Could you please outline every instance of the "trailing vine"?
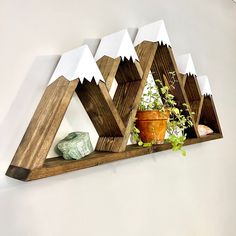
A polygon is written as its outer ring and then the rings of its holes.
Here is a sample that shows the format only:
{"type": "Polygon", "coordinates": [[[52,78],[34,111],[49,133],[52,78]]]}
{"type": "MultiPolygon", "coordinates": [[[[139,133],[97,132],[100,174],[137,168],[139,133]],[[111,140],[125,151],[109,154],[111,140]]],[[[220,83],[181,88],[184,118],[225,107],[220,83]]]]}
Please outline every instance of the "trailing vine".
{"type": "MultiPolygon", "coordinates": [[[[161,80],[155,80],[155,83],[147,82],[145,89],[138,108],[140,111],[151,110],[158,110],[164,113],[167,109],[170,113],[170,117],[167,124],[167,131],[168,137],[165,141],[171,144],[173,151],[181,151],[182,155],[185,156],[186,152],[183,148],[184,143],[186,139],[187,134],[185,134],[185,130],[193,125],[191,117],[194,113],[190,111],[189,107],[186,103],[182,104],[184,108],[180,109],[176,106],[177,104],[174,97],[170,92],[169,87],[164,85],[161,80]]],[[[132,135],[133,140],[140,146],[144,147],[148,147],[152,146],[155,142],[145,143],[140,139],[140,131],[134,124],[132,135]]],[[[171,76],[171,82],[170,86],[174,89],[174,84],[176,81],[175,72],[170,72],[171,76]]]]}

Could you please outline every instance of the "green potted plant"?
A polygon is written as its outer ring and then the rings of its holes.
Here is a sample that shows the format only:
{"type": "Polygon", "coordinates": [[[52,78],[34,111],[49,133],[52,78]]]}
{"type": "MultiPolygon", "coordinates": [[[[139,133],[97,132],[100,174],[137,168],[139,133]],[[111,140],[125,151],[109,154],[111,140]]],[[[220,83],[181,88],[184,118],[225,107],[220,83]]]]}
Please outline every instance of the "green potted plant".
{"type": "MultiPolygon", "coordinates": [[[[193,125],[190,115],[186,116],[183,114],[183,110],[176,107],[176,103],[173,96],[170,92],[168,86],[164,86],[162,82],[159,80],[154,81],[153,79],[149,79],[145,87],[143,95],[140,102],[137,114],[137,119],[134,127],[132,136],[133,140],[137,142],[139,146],[147,147],[155,144],[159,144],[164,143],[164,140],[172,145],[172,150],[176,151],[180,150],[184,156],[186,154],[185,150],[182,147],[186,138],[185,129],[193,125]],[[167,136],[165,140],[165,135],[167,136]]],[[[182,104],[188,112],[187,114],[190,114],[189,108],[186,104],[182,104]]],[[[175,74],[176,73],[170,72],[171,76],[174,78],[175,74]]]]}

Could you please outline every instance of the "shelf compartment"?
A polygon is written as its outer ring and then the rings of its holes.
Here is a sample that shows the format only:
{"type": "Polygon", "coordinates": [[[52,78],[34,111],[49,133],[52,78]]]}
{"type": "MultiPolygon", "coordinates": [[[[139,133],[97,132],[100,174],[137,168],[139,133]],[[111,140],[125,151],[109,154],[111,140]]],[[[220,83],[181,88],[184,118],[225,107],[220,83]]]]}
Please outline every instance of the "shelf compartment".
{"type": "MultiPolygon", "coordinates": [[[[125,127],[122,136],[115,136],[111,134],[110,136],[105,136],[100,135],[96,147],[96,151],[102,151],[121,152],[125,150],[133,125],[135,118],[139,102],[143,92],[147,78],[147,74],[143,72],[141,65],[138,61],[134,61],[130,58],[129,60],[125,58],[123,61],[120,57],[115,59],[104,56],[97,61],[98,67],[103,75],[106,82],[107,92],[111,88],[113,81],[116,80],[118,85],[113,98],[111,102],[116,108],[118,112],[118,115],[122,121],[125,127]]],[[[78,96],[82,99],[86,100],[86,92],[80,97],[79,92],[78,91],[78,96]]],[[[149,56],[145,60],[153,60],[153,59],[149,50],[149,56]]],[[[88,107],[89,103],[83,107],[88,107]]],[[[103,123],[103,127],[106,127],[105,123],[103,123]]]]}
{"type": "MultiPolygon", "coordinates": [[[[27,181],[39,179],[57,175],[67,172],[83,169],[108,163],[115,161],[122,160],[144,155],[163,151],[171,149],[171,144],[166,144],[157,145],[147,148],[140,147],[136,145],[128,145],[125,151],[117,153],[104,152],[100,152],[96,151],[84,158],[80,160],[65,160],[61,157],[58,157],[47,159],[42,167],[31,170],[26,169],[18,167],[11,165],[7,171],[6,175],[20,180],[27,181]]],[[[219,133],[215,133],[199,138],[186,139],[185,145],[189,145],[222,138],[222,135],[219,133]]]]}
{"type": "Polygon", "coordinates": [[[199,124],[201,124],[205,125],[209,127],[216,133],[218,133],[222,135],[223,136],[221,128],[217,114],[215,106],[212,95],[204,95],[202,107],[201,112],[199,119],[199,124]]]}
{"type": "MultiPolygon", "coordinates": [[[[170,91],[171,94],[174,95],[177,104],[176,106],[184,111],[183,114],[187,116],[189,115],[189,111],[185,111],[185,107],[183,105],[184,103],[190,106],[190,111],[191,113],[191,108],[188,99],[187,95],[184,89],[183,82],[183,78],[179,72],[177,66],[173,53],[172,48],[166,45],[160,44],[158,42],[158,45],[153,62],[151,69],[152,74],[155,80],[161,80],[163,84],[164,84],[169,87],[170,91]],[[174,72],[175,75],[174,82],[171,75],[170,72],[174,72]]],[[[198,137],[198,133],[196,123],[194,117],[195,116],[190,115],[192,119],[193,125],[194,126],[187,129],[186,128],[187,137],[190,138],[194,138],[198,137]]]]}
{"type": "Polygon", "coordinates": [[[202,97],[201,92],[198,84],[197,77],[194,75],[186,74],[183,82],[184,83],[184,87],[191,109],[191,111],[195,113],[194,116],[194,118],[195,120],[197,126],[199,122],[200,113],[202,108],[203,99],[203,95],[202,97]]]}

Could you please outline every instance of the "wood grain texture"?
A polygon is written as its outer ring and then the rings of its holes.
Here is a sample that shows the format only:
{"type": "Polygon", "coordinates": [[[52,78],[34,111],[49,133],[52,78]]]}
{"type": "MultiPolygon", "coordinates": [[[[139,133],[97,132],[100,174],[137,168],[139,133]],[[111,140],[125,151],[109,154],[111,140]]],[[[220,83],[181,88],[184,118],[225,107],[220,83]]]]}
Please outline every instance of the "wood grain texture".
{"type": "Polygon", "coordinates": [[[197,77],[194,75],[186,75],[186,79],[184,80],[186,80],[184,88],[186,93],[188,97],[188,99],[190,102],[193,101],[199,101],[201,98],[202,97],[199,85],[198,86],[197,77]]]}
{"type": "Polygon", "coordinates": [[[197,77],[194,75],[189,75],[189,74],[185,76],[185,83],[184,87],[190,106],[192,111],[195,113],[194,118],[196,122],[196,124],[199,122],[197,122],[199,114],[199,113],[201,109],[201,103],[202,97],[200,89],[197,81],[197,77]]]}
{"type": "Polygon", "coordinates": [[[97,151],[102,151],[121,152],[125,150],[131,131],[133,124],[135,120],[135,117],[144,86],[145,79],[142,75],[143,75],[141,67],[138,62],[134,62],[131,60],[125,60],[120,63],[116,76],[116,81],[117,79],[118,85],[113,99],[114,105],[115,105],[122,120],[125,126],[125,131],[123,137],[114,137],[114,135],[109,137],[100,136],[97,143],[96,148],[97,151]]]}
{"type": "MultiPolygon", "coordinates": [[[[153,63],[151,68],[152,74],[155,80],[161,80],[163,84],[167,85],[170,89],[170,93],[174,95],[176,103],[178,108],[183,110],[183,114],[187,117],[190,113],[189,112],[185,110],[184,103],[190,106],[190,111],[191,113],[191,108],[186,94],[184,90],[183,83],[183,79],[180,74],[177,67],[172,50],[171,48],[166,45],[159,45],[156,52],[153,63]],[[175,76],[174,81],[170,73],[171,72],[175,72],[175,76]]],[[[188,138],[192,138],[199,137],[198,131],[196,125],[196,123],[193,116],[191,115],[190,115],[193,123],[193,127],[186,129],[187,136],[188,138]]]]}
{"type": "MultiPolygon", "coordinates": [[[[114,80],[116,79],[118,85],[113,99],[113,103],[116,108],[118,112],[117,120],[120,119],[125,128],[123,130],[122,134],[114,135],[113,132],[109,132],[109,135],[105,132],[107,128],[103,122],[104,132],[99,134],[99,138],[96,146],[96,150],[101,151],[121,152],[125,150],[129,135],[131,131],[131,127],[134,121],[135,117],[133,114],[137,108],[137,103],[136,99],[141,82],[142,78],[142,68],[137,61],[133,62],[132,60],[117,58],[115,59],[105,56],[97,61],[98,66],[102,73],[104,77],[106,82],[106,86],[109,92],[111,87],[114,80]]],[[[110,96],[106,96],[106,100],[110,100],[110,96]]]]}
{"type": "Polygon", "coordinates": [[[153,43],[145,42],[137,46],[136,49],[138,56],[140,60],[140,64],[136,61],[134,64],[131,60],[126,60],[119,66],[118,73],[116,74],[118,85],[118,87],[114,96],[114,102],[125,125],[126,126],[125,131],[123,138],[115,137],[99,137],[96,147],[97,151],[123,152],[126,148],[127,143],[131,132],[137,111],[138,107],[147,79],[156,50],[157,46],[153,43]],[[121,79],[123,78],[125,82],[121,79]]]}
{"type": "Polygon", "coordinates": [[[86,80],[81,85],[80,81],[76,89],[76,92],[86,111],[90,118],[100,137],[122,137],[125,131],[125,127],[119,113],[110,96],[107,88],[104,82],[100,81],[97,85],[94,79],[90,82],[86,80]]]}
{"type": "Polygon", "coordinates": [[[109,91],[115,78],[115,76],[116,74],[121,61],[121,58],[118,58],[114,59],[110,57],[106,56],[104,56],[98,60],[97,63],[98,66],[102,74],[105,81],[106,81],[106,85],[108,90],[109,91]]]}
{"type": "Polygon", "coordinates": [[[123,152],[125,149],[127,142],[124,146],[123,144],[125,139],[127,138],[124,138],[125,135],[121,137],[99,137],[97,142],[95,150],[98,151],[116,152],[123,152]]]}
{"type": "Polygon", "coordinates": [[[199,112],[200,112],[200,108],[201,100],[197,101],[198,100],[189,102],[191,109],[192,112],[194,112],[193,116],[196,124],[197,124],[197,120],[199,112]]]}
{"type": "Polygon", "coordinates": [[[140,65],[143,71],[143,78],[147,78],[148,75],[151,69],[151,67],[153,63],[154,58],[158,47],[158,43],[148,42],[150,41],[145,41],[135,47],[136,52],[140,61],[140,65]]]}
{"type": "MultiPolygon", "coordinates": [[[[68,172],[87,168],[115,161],[131,158],[143,155],[149,154],[166,150],[171,149],[170,144],[163,144],[159,145],[156,145],[148,148],[144,148],[133,145],[129,145],[124,152],[115,153],[103,152],[95,152],[84,158],[80,160],[65,160],[60,157],[58,157],[47,159],[43,167],[32,170],[23,170],[19,167],[14,166],[10,166],[6,174],[11,177],[21,180],[27,181],[34,180],[51,176],[57,175],[68,172]]],[[[213,134],[209,135],[199,138],[195,138],[186,140],[185,145],[189,145],[199,143],[216,139],[222,138],[222,134],[213,134]]]]}
{"type": "Polygon", "coordinates": [[[129,117],[133,109],[137,110],[138,105],[136,99],[138,93],[139,95],[139,90],[141,89],[142,91],[141,85],[143,77],[142,79],[143,74],[142,69],[138,61],[133,62],[132,59],[128,60],[125,57],[125,59],[121,61],[116,74],[115,76],[118,84],[116,91],[114,95],[113,101],[126,127],[127,125],[128,127],[128,122],[134,122],[134,120],[130,121],[129,117]]]}
{"type": "Polygon", "coordinates": [[[113,99],[114,103],[117,108],[122,119],[125,125],[126,126],[127,126],[129,121],[130,121],[129,117],[131,112],[133,109],[137,110],[138,104],[134,102],[137,94],[140,89],[141,83],[141,79],[140,81],[130,82],[119,84],[116,91],[113,99]]]}
{"type": "Polygon", "coordinates": [[[33,116],[24,136],[8,169],[6,175],[21,180],[27,181],[47,177],[111,162],[170,149],[170,144],[166,144],[158,145],[147,148],[142,148],[132,145],[126,146],[132,129],[138,107],[147,79],[148,75],[151,70],[155,79],[159,79],[170,86],[171,92],[175,97],[180,109],[183,103],[189,104],[191,109],[198,114],[192,118],[195,127],[188,129],[188,139],[184,142],[187,145],[218,139],[223,137],[212,96],[201,96],[199,92],[199,88],[195,78],[188,78],[188,75],[181,75],[178,71],[172,51],[170,47],[156,43],[144,41],[135,48],[139,58],[140,62],[125,59],[123,62],[120,58],[115,59],[104,56],[97,63],[105,79],[105,83],[100,81],[97,86],[95,80],[89,82],[85,80],[83,84],[76,80],[70,82],[63,77],[61,77],[52,84],[48,86],[33,116]],[[72,96],[75,91],[78,95],[88,114],[100,136],[96,147],[96,151],[81,160],[75,161],[69,161],[59,157],[48,159],[46,157],[56,133],[63,118],[72,96]],[[197,126],[199,123],[207,125],[214,130],[213,134],[202,137],[198,137],[197,126]],[[115,78],[118,84],[113,101],[108,93],[115,78]],[[171,88],[172,81],[169,72],[176,72],[176,80],[174,84],[174,88],[171,88]],[[162,79],[165,74],[166,80],[162,79]]]}
{"type": "Polygon", "coordinates": [[[198,114],[196,120],[196,126],[198,126],[199,125],[201,116],[202,108],[204,100],[204,96],[201,96],[201,101],[200,99],[198,114]]]}
{"type": "Polygon", "coordinates": [[[78,80],[70,81],[67,80],[63,77],[61,77],[48,86],[44,93],[34,114],[19,146],[12,161],[11,165],[18,166],[27,169],[32,169],[37,168],[42,166],[45,160],[52,143],[66,111],[72,96],[78,83],[78,80]]]}
{"type": "Polygon", "coordinates": [[[138,61],[134,61],[134,63],[132,59],[128,60],[127,58],[124,58],[124,60],[121,60],[116,73],[115,76],[118,85],[121,84],[125,83],[130,82],[140,81],[142,78],[143,71],[138,61]]]}
{"type": "Polygon", "coordinates": [[[180,77],[180,78],[182,82],[183,88],[185,86],[186,80],[188,75],[187,74],[183,74],[179,73],[180,77]]]}
{"type": "Polygon", "coordinates": [[[205,125],[209,127],[216,133],[223,135],[217,114],[213,99],[212,95],[205,95],[204,98],[201,112],[200,119],[199,123],[205,125]]]}

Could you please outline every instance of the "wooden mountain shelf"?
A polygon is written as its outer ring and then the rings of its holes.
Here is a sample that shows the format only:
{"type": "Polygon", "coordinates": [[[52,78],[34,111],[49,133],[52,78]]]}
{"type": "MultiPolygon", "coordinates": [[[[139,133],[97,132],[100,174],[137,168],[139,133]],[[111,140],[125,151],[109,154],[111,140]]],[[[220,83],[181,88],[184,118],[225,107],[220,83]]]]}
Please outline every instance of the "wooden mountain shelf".
{"type": "MultiPolygon", "coordinates": [[[[171,149],[171,144],[166,144],[156,145],[147,148],[139,147],[136,145],[128,145],[125,151],[123,152],[112,153],[108,152],[102,152],[96,151],[92,153],[84,158],[80,160],[74,161],[76,160],[65,160],[61,157],[50,158],[46,160],[44,164],[41,168],[37,168],[33,170],[28,170],[20,167],[10,166],[7,172],[7,175],[20,180],[27,181],[39,179],[51,176],[53,176],[72,171],[83,169],[100,165],[112,162],[131,158],[144,155],[163,151],[171,149]]],[[[218,133],[215,133],[199,138],[186,139],[185,145],[190,145],[208,141],[217,139],[222,138],[222,135],[218,133]]]]}
{"type": "MultiPolygon", "coordinates": [[[[222,134],[212,96],[203,96],[200,92],[196,76],[184,75],[180,74],[170,45],[157,42],[142,40],[134,49],[132,42],[128,40],[126,32],[118,32],[122,44],[118,46],[119,52],[122,45],[132,49],[131,55],[137,56],[139,61],[130,58],[120,56],[112,58],[104,54],[96,63],[91,53],[85,48],[78,49],[79,57],[74,50],[63,55],[56,69],[65,65],[65,61],[71,61],[70,54],[73,58],[86,58],[82,62],[78,60],[71,64],[81,66],[74,68],[76,72],[81,71],[88,64],[88,78],[82,73],[75,76],[69,81],[65,76],[57,75],[46,89],[33,116],[21,142],[6,173],[10,177],[25,181],[33,180],[99,165],[114,161],[171,149],[170,144],[163,144],[145,148],[132,145],[126,146],[134,123],[139,103],[150,71],[155,79],[162,80],[163,84],[167,85],[174,96],[178,107],[183,109],[183,103],[187,104],[197,115],[190,115],[194,126],[186,130],[187,136],[186,145],[222,138],[222,134]],[[60,157],[46,158],[73,94],[77,94],[93,124],[99,136],[95,151],[87,157],[77,161],[68,161],[60,157]],[[214,133],[200,138],[197,128],[198,124],[204,124],[213,129],[214,133]],[[118,85],[113,98],[108,94],[114,79],[118,85]],[[91,69],[99,78],[91,77],[91,69]],[[175,73],[174,83],[169,72],[175,73]]],[[[108,42],[108,49],[112,43],[112,42],[108,42]]],[[[57,70],[63,71],[64,67],[57,70]]],[[[113,34],[110,38],[115,39],[113,34]]],[[[105,41],[109,41],[109,36],[105,41]]],[[[189,111],[185,111],[189,116],[189,111]]]]}
{"type": "Polygon", "coordinates": [[[199,122],[202,106],[203,101],[203,97],[201,94],[200,89],[198,85],[196,76],[190,75],[184,75],[184,78],[183,85],[186,92],[186,94],[188,98],[191,110],[195,113],[194,118],[196,122],[197,125],[199,122]]]}

